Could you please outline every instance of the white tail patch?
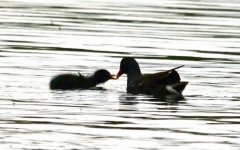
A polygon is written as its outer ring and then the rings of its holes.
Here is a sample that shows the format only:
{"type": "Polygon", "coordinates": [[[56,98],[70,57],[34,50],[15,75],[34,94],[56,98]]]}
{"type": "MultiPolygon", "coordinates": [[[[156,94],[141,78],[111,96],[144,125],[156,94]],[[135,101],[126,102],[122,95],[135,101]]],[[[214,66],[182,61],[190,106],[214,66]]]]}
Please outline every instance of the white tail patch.
{"type": "Polygon", "coordinates": [[[174,89],[173,88],[171,85],[167,85],[166,88],[170,93],[178,95],[181,93],[179,93],[174,89]]]}

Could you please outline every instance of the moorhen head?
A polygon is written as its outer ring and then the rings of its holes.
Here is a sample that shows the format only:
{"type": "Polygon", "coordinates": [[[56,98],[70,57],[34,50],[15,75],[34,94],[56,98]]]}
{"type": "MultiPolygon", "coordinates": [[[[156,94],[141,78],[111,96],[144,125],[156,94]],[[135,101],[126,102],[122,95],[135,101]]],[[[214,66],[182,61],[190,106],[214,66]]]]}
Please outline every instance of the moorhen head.
{"type": "Polygon", "coordinates": [[[129,57],[124,57],[121,61],[120,63],[120,67],[119,72],[118,72],[116,77],[117,79],[123,74],[127,74],[127,90],[130,86],[131,88],[132,81],[140,76],[141,76],[141,71],[139,66],[137,62],[134,58],[129,57]]]}
{"type": "Polygon", "coordinates": [[[90,77],[93,81],[94,82],[97,84],[103,83],[109,80],[110,79],[115,79],[115,76],[110,74],[109,71],[108,71],[104,69],[100,69],[100,70],[95,71],[95,73],[91,76],[90,77]]]}
{"type": "Polygon", "coordinates": [[[118,73],[116,78],[119,78],[122,74],[126,74],[131,77],[132,76],[141,75],[141,71],[139,66],[137,62],[134,58],[129,57],[125,57],[121,60],[120,65],[120,69],[118,73]]]}

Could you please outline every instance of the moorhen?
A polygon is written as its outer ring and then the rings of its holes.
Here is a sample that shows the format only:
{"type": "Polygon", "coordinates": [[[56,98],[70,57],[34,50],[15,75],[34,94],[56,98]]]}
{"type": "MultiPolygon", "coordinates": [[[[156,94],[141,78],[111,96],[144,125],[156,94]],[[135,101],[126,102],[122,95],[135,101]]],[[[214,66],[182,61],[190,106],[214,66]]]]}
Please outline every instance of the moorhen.
{"type": "Polygon", "coordinates": [[[162,96],[170,94],[179,95],[181,95],[182,92],[185,88],[188,83],[189,82],[184,82],[180,81],[180,77],[176,69],[183,67],[184,66],[180,66],[167,71],[159,72],[152,74],[142,74],[139,66],[137,62],[134,58],[128,57],[124,57],[121,61],[120,65],[120,69],[116,77],[117,79],[123,74],[127,74],[127,92],[136,94],[139,93],[146,94],[150,94],[156,96],[162,96]]]}
{"type": "Polygon", "coordinates": [[[50,89],[59,89],[63,90],[80,89],[87,89],[93,87],[97,85],[105,82],[109,80],[110,79],[115,79],[113,75],[111,75],[108,71],[104,69],[101,69],[94,72],[94,74],[90,76],[84,76],[79,73],[77,74],[79,75],[71,74],[61,74],[56,76],[51,79],[50,84],[50,89]]]}

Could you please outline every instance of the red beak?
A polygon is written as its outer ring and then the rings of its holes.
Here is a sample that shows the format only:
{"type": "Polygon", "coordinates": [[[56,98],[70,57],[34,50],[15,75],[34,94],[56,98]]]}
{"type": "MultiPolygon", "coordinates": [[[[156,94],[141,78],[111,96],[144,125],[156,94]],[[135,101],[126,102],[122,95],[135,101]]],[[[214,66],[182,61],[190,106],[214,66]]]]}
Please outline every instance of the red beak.
{"type": "Polygon", "coordinates": [[[122,69],[120,69],[116,77],[117,79],[124,73],[122,69]]]}

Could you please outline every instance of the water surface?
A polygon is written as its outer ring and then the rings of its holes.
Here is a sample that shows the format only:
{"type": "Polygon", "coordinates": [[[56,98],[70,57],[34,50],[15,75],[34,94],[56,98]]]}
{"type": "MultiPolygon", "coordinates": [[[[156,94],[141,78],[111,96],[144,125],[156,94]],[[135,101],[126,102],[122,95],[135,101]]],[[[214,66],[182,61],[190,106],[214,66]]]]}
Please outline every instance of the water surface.
{"type": "Polygon", "coordinates": [[[110,0],[80,0],[60,1],[34,0],[0,0],[0,74],[1,80],[0,91],[0,149],[145,149],[239,149],[240,97],[239,89],[240,77],[239,73],[240,67],[240,33],[239,29],[240,1],[236,0],[229,1],[187,0],[164,0],[160,1],[154,0],[147,1],[127,0],[118,1],[110,0]],[[151,73],[162,70],[166,70],[179,65],[186,65],[178,70],[183,80],[190,82],[183,94],[185,100],[175,101],[171,96],[164,99],[157,99],[147,95],[132,95],[126,93],[126,75],[115,81],[110,81],[96,89],[65,91],[51,91],[48,86],[49,81],[54,75],[64,73],[75,73],[90,74],[97,69],[105,68],[114,74],[118,72],[120,59],[125,56],[131,56],[136,58],[139,63],[143,73],[151,73]]]}

